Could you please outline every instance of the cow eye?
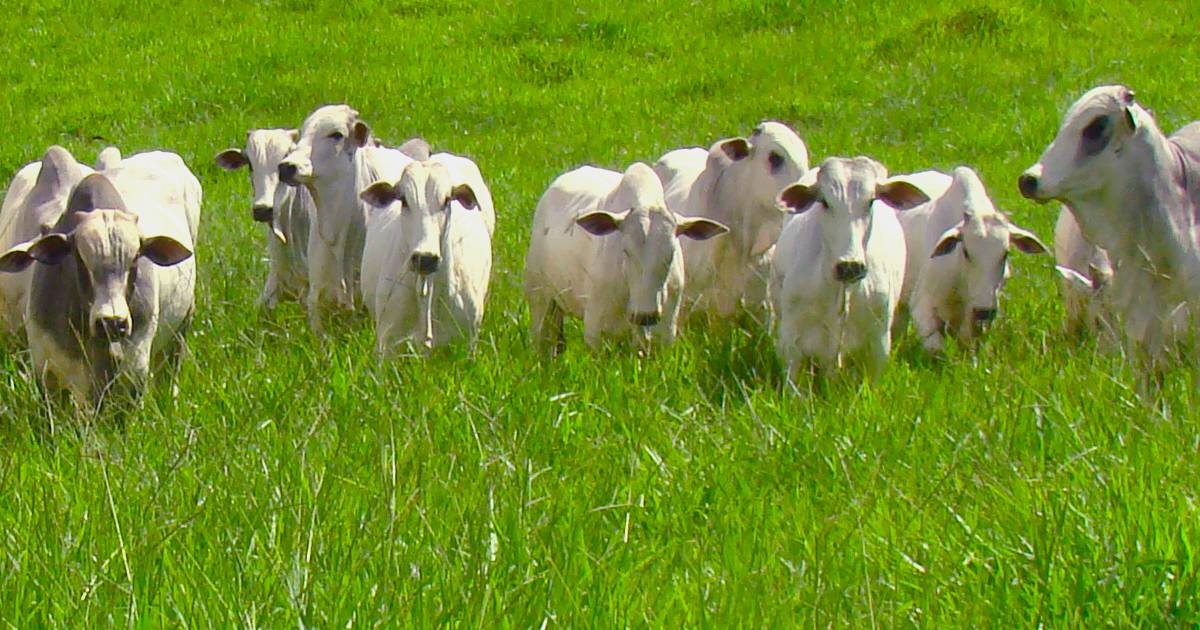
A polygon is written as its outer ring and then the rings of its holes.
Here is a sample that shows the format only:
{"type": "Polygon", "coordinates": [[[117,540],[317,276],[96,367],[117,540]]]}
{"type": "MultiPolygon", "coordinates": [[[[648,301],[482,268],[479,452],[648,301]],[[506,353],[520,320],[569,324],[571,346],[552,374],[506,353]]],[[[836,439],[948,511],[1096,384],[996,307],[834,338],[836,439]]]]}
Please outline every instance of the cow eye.
{"type": "Polygon", "coordinates": [[[330,133],[327,137],[336,141],[340,141],[345,137],[343,133],[339,131],[335,131],[330,133]]]}
{"type": "Polygon", "coordinates": [[[784,157],[777,152],[773,151],[769,153],[768,160],[771,172],[776,172],[784,165],[784,157]]]}
{"type": "Polygon", "coordinates": [[[1095,155],[1101,152],[1107,145],[1111,136],[1111,124],[1108,116],[1097,116],[1083,129],[1081,134],[1082,140],[1082,150],[1087,155],[1095,155]]]}

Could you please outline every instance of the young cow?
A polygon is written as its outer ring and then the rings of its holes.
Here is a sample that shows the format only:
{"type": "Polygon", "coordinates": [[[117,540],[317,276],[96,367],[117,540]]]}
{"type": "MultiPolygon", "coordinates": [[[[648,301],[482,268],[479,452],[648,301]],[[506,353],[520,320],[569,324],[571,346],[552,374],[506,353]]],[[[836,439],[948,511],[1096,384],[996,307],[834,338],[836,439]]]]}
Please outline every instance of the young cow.
{"type": "Polygon", "coordinates": [[[1061,209],[1055,226],[1054,241],[1056,268],[1061,277],[1060,285],[1065,303],[1065,329],[1068,335],[1076,335],[1087,332],[1106,336],[1116,331],[1107,302],[1108,286],[1112,278],[1113,270],[1107,252],[1085,238],[1070,208],[1064,205],[1061,209]]]}
{"type": "Polygon", "coordinates": [[[409,163],[396,184],[379,180],[360,193],[363,199],[377,208],[376,214],[390,219],[370,221],[367,241],[381,244],[364,254],[362,278],[374,278],[372,313],[376,321],[377,352],[385,357],[399,340],[418,340],[429,350],[465,336],[473,344],[482,320],[491,271],[491,237],[495,213],[490,193],[473,161],[448,154],[437,154],[427,161],[409,163]]]}
{"type": "Polygon", "coordinates": [[[893,210],[873,203],[877,199],[897,209],[907,209],[929,200],[926,194],[903,180],[888,181],[885,167],[870,158],[827,158],[819,167],[780,193],[779,202],[796,216],[788,221],[774,250],[770,278],[770,293],[777,323],[776,349],[787,368],[789,380],[795,380],[804,366],[829,372],[841,366],[844,355],[862,355],[871,374],[876,376],[885,366],[891,347],[890,329],[901,294],[906,262],[904,234],[893,210]]]}
{"type": "Polygon", "coordinates": [[[544,193],[536,206],[526,266],[525,291],[530,304],[533,340],[542,351],[555,350],[563,345],[562,326],[564,312],[583,318],[585,341],[595,349],[605,334],[625,336],[639,329],[665,344],[674,341],[685,276],[679,237],[702,240],[727,232],[727,227],[708,218],[682,218],[666,208],[661,181],[647,165],[636,162],[623,173],[585,166],[559,176],[544,193]]]}
{"type": "Polygon", "coordinates": [[[280,186],[278,167],[299,138],[299,131],[292,129],[257,129],[248,132],[244,149],[231,148],[218,153],[215,159],[217,165],[226,170],[233,171],[244,167],[248,169],[253,191],[251,214],[253,220],[267,225],[266,236],[269,266],[264,286],[257,300],[258,306],[268,309],[275,308],[280,293],[295,299],[302,299],[308,287],[307,255],[310,226],[315,210],[315,204],[306,187],[280,186]]]}

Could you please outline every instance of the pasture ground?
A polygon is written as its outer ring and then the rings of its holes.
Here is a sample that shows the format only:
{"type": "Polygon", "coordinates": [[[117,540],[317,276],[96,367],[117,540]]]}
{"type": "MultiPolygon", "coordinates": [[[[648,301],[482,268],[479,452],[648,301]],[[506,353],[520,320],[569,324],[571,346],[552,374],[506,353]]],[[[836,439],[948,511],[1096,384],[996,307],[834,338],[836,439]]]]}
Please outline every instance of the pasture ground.
{"type": "Polygon", "coordinates": [[[89,163],[107,140],[127,153],[162,147],[181,153],[206,186],[197,317],[177,400],[159,386],[131,421],[83,423],[49,415],[39,404],[20,353],[0,353],[0,617],[6,627],[568,626],[998,626],[1192,625],[1200,622],[1197,399],[1186,370],[1169,375],[1161,410],[1139,403],[1120,355],[1063,335],[1052,259],[1017,256],[1001,320],[980,351],[930,361],[908,332],[880,382],[837,381],[803,397],[785,387],[768,337],[722,328],[687,330],[678,345],[642,360],[620,348],[590,355],[572,324],[566,356],[544,365],[530,351],[520,286],[528,223],[537,198],[555,174],[585,162],[616,168],[677,148],[748,133],[760,119],[782,119],[802,133],[814,157],[868,153],[896,172],[975,165],[1000,206],[1049,242],[1057,208],[1021,201],[1014,180],[1050,140],[1066,106],[1093,84],[1130,84],[1168,130],[1200,115],[1195,47],[1200,17],[1184,3],[1093,1],[796,2],[745,0],[550,3],[535,0],[263,1],[33,0],[6,6],[0,22],[0,178],[59,142],[89,163]],[[297,125],[316,104],[349,101],[388,142],[422,134],[438,147],[474,157],[491,184],[499,216],[492,293],[478,352],[377,364],[366,320],[345,321],[323,345],[314,340],[295,304],[264,318],[252,307],[265,271],[260,226],[250,223],[248,179],[218,171],[211,157],[255,127],[297,125]]]}

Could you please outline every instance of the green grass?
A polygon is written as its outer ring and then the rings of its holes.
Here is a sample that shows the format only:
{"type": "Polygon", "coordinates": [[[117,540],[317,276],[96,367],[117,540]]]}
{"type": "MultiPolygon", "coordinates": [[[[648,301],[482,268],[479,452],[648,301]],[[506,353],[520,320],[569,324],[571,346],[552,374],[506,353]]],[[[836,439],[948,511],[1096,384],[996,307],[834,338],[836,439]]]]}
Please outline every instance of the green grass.
{"type": "Polygon", "coordinates": [[[197,316],[177,401],[159,387],[129,423],[80,423],[42,411],[21,355],[0,355],[0,617],[6,627],[79,627],[644,626],[1189,626],[1200,623],[1197,396],[1183,370],[1169,375],[1159,412],[1141,403],[1131,389],[1134,376],[1119,355],[1064,337],[1051,258],[1017,257],[1001,323],[975,356],[953,348],[944,362],[924,358],[909,332],[881,381],[864,385],[843,378],[804,398],[785,387],[768,338],[721,328],[687,330],[678,345],[641,360],[620,348],[590,355],[573,323],[566,356],[542,365],[530,350],[520,280],[529,219],[536,199],[555,175],[584,162],[614,167],[748,131],[761,119],[781,119],[798,129],[815,157],[868,153],[898,172],[967,164],[977,167],[999,206],[1049,241],[1056,209],[1019,200],[1014,180],[1052,138],[1064,107],[1093,84],[1127,82],[1170,130],[1200,114],[1195,48],[1200,16],[1183,3],[1094,1],[795,2],[746,0],[551,3],[534,0],[368,2],[32,0],[5,7],[0,23],[0,178],[59,142],[88,162],[107,140],[128,153],[160,147],[180,152],[205,185],[197,316]],[[351,102],[385,141],[421,133],[435,145],[476,158],[494,193],[499,223],[491,298],[477,352],[377,364],[365,320],[348,321],[323,345],[312,339],[295,304],[263,319],[252,306],[265,272],[261,232],[249,220],[249,182],[217,170],[210,159],[253,127],[297,125],[316,104],[351,102]]]}

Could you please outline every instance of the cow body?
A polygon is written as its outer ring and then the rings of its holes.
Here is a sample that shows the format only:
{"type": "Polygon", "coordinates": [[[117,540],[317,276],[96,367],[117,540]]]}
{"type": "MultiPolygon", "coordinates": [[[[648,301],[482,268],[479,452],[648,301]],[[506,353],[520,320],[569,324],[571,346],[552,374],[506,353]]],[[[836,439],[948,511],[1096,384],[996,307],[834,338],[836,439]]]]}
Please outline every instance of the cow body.
{"type": "Polygon", "coordinates": [[[1086,332],[1103,335],[1115,332],[1115,324],[1107,298],[1108,286],[1112,280],[1113,270],[1107,252],[1085,238],[1070,208],[1064,205],[1060,211],[1055,227],[1054,246],[1056,269],[1060,275],[1060,287],[1063,295],[1065,308],[1065,329],[1068,335],[1077,335],[1086,332]]]}

